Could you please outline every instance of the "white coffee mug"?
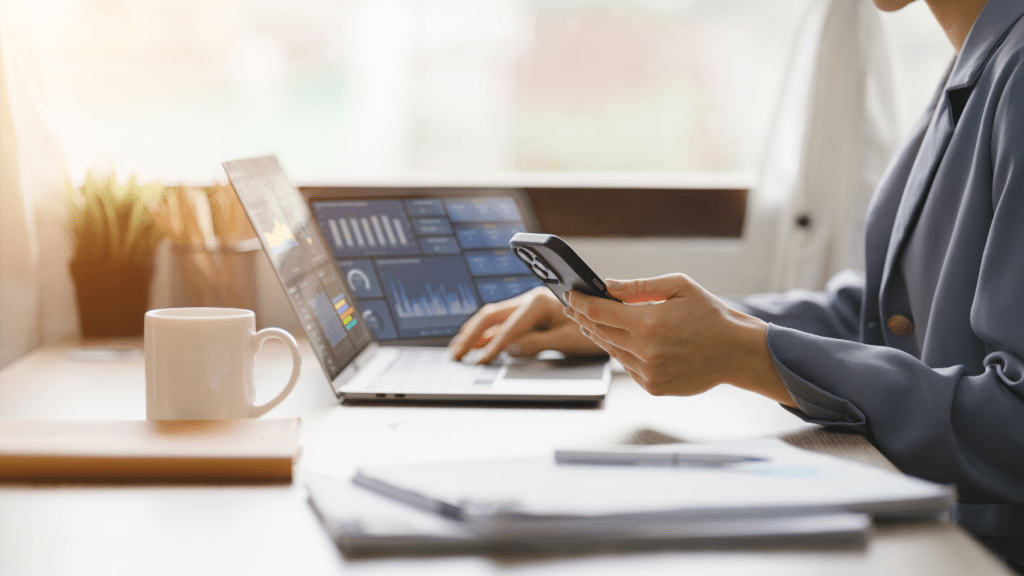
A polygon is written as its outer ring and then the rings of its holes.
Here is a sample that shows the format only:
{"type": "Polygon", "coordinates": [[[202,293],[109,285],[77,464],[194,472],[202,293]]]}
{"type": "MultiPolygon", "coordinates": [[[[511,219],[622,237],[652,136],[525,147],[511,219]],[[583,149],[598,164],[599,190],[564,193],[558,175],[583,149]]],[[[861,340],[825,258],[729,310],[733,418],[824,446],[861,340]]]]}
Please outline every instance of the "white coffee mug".
{"type": "Polygon", "coordinates": [[[258,417],[277,405],[292,391],[300,373],[301,355],[295,340],[287,331],[271,327],[255,332],[255,315],[251,310],[224,308],[168,308],[148,311],[145,316],[144,333],[147,404],[147,420],[208,420],[258,417]],[[291,378],[282,392],[266,404],[255,406],[255,356],[266,339],[278,338],[290,346],[293,360],[291,378]]]}

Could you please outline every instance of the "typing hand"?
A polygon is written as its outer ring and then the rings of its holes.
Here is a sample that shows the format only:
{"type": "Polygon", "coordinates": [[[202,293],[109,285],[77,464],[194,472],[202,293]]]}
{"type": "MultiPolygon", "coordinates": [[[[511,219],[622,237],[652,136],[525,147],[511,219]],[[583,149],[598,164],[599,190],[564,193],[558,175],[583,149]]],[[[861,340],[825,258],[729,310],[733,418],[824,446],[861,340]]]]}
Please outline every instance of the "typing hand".
{"type": "Polygon", "coordinates": [[[601,349],[589,339],[582,335],[577,325],[563,315],[561,302],[545,287],[539,287],[515,297],[501,302],[485,305],[465,323],[448,346],[453,359],[460,360],[472,349],[482,349],[478,361],[482,364],[490,362],[504,350],[514,356],[533,356],[545,350],[555,350],[571,355],[590,355],[601,354],[601,349]]]}

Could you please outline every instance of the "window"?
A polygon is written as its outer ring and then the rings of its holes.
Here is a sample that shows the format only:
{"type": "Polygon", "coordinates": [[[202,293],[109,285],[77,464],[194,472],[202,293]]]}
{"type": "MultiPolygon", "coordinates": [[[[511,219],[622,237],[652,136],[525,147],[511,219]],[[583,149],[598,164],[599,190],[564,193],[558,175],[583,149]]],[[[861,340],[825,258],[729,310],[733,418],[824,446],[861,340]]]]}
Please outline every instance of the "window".
{"type": "MultiPolygon", "coordinates": [[[[50,89],[55,123],[74,179],[93,167],[117,166],[119,172],[172,181],[223,180],[221,160],[277,152],[295,181],[323,183],[359,176],[427,172],[585,171],[752,171],[758,166],[787,63],[789,48],[810,0],[324,0],[262,1],[144,0],[41,0],[22,4],[50,89]]],[[[920,66],[920,53],[934,43],[937,27],[922,6],[913,6],[886,21],[899,21],[896,47],[917,59],[912,67],[902,61],[906,109],[921,108],[919,93],[928,95],[950,52],[920,66]]]]}

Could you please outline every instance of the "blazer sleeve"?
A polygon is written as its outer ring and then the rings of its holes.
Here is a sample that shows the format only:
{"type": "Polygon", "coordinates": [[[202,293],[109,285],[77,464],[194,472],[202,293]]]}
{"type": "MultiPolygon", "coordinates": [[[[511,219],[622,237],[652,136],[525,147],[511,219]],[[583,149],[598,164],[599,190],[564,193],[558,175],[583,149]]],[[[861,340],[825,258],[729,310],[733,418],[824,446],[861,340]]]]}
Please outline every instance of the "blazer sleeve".
{"type": "Polygon", "coordinates": [[[824,291],[813,291],[797,289],[780,294],[758,294],[740,299],[723,298],[730,307],[768,322],[816,335],[849,340],[859,339],[859,321],[864,289],[864,278],[858,273],[848,270],[837,274],[830,279],[824,291]]]}
{"type": "Polygon", "coordinates": [[[939,482],[956,483],[961,503],[996,503],[1024,505],[1024,105],[1024,66],[1019,66],[1009,81],[996,112],[992,148],[992,216],[971,309],[970,327],[985,347],[981,373],[971,373],[963,366],[931,368],[911,355],[896,349],[822,337],[778,325],[769,325],[767,341],[779,374],[801,411],[793,411],[808,421],[847,428],[863,434],[904,472],[939,482]]]}

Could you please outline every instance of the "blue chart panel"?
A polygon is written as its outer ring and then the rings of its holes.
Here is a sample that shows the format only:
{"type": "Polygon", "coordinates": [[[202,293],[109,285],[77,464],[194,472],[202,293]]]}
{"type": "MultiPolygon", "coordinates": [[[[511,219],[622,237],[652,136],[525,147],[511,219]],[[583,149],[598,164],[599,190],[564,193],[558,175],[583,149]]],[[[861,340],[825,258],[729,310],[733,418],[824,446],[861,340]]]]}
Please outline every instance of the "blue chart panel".
{"type": "Polygon", "coordinates": [[[504,289],[507,297],[513,297],[543,284],[534,276],[522,276],[524,277],[509,278],[505,278],[504,289]]]}
{"type": "Polygon", "coordinates": [[[451,224],[445,218],[420,218],[412,220],[416,235],[451,235],[452,231],[451,224]]]}
{"type": "Polygon", "coordinates": [[[487,198],[450,199],[445,202],[452,222],[521,221],[520,215],[513,199],[508,197],[493,197],[487,198]]]}
{"type": "Polygon", "coordinates": [[[541,283],[535,276],[518,276],[514,277],[495,278],[484,280],[478,280],[476,284],[482,298],[483,302],[488,303],[499,301],[516,296],[536,286],[542,285],[541,283]]]}
{"type": "Polygon", "coordinates": [[[418,238],[419,243],[423,253],[428,255],[433,254],[457,254],[461,252],[454,236],[431,236],[418,238]]]}
{"type": "Polygon", "coordinates": [[[319,223],[337,258],[348,258],[360,256],[381,256],[416,255],[420,251],[413,237],[411,225],[399,200],[370,200],[366,201],[342,201],[320,202],[314,205],[319,223]]]}
{"type": "Polygon", "coordinates": [[[318,292],[315,298],[309,302],[323,330],[329,341],[332,348],[345,338],[345,331],[337,313],[324,292],[318,292]]]}
{"type": "Polygon", "coordinates": [[[484,303],[488,303],[497,302],[505,299],[504,292],[501,281],[499,280],[490,280],[486,281],[477,281],[477,287],[484,303]]]}
{"type": "Polygon", "coordinates": [[[398,335],[390,314],[387,303],[383,300],[362,300],[359,304],[360,311],[364,320],[372,329],[375,335],[378,340],[390,340],[397,339],[398,335]]]}
{"type": "Polygon", "coordinates": [[[508,248],[508,243],[514,234],[525,231],[525,227],[521,223],[509,224],[456,225],[456,234],[461,245],[465,249],[500,248],[508,248]]]}
{"type": "Polygon", "coordinates": [[[384,296],[376,276],[371,260],[367,259],[361,259],[359,260],[339,260],[338,264],[354,294],[358,298],[379,298],[384,296]]]}
{"type": "Polygon", "coordinates": [[[441,200],[432,198],[420,198],[418,199],[405,199],[404,204],[407,211],[410,216],[445,216],[445,210],[441,200]]]}
{"type": "Polygon", "coordinates": [[[467,252],[466,256],[472,275],[477,276],[523,274],[529,274],[530,270],[523,261],[507,250],[493,250],[477,252],[467,252]]]}
{"type": "Polygon", "coordinates": [[[448,257],[397,259],[381,259],[376,262],[386,296],[393,310],[400,334],[404,337],[421,337],[447,335],[453,334],[466,318],[479,308],[478,298],[464,260],[461,256],[448,257]]]}

